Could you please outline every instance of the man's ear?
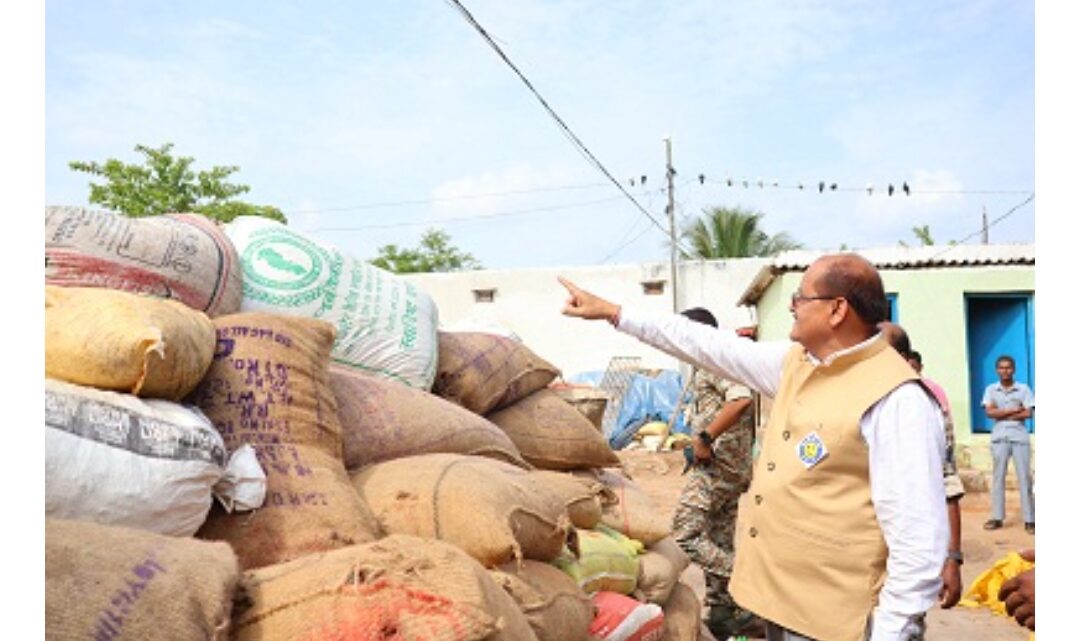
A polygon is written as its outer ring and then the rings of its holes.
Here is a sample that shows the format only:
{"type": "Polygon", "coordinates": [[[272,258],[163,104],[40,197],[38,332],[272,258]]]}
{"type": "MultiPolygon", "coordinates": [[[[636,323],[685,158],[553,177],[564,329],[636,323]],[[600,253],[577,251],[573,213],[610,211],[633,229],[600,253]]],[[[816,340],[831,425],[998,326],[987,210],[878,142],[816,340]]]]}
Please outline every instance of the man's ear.
{"type": "Polygon", "coordinates": [[[833,306],[829,320],[831,327],[835,328],[840,326],[851,311],[850,306],[846,298],[839,298],[832,301],[833,306]]]}

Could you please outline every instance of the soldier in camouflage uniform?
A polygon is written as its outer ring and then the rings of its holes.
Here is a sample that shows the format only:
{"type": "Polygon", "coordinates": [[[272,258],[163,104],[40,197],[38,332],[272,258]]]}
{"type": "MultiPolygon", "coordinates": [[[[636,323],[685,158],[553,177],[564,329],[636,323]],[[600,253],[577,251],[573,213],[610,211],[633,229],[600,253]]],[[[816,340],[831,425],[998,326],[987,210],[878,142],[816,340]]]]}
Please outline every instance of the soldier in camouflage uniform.
{"type": "MultiPolygon", "coordinates": [[[[689,422],[694,436],[695,463],[690,469],[673,518],[673,538],[702,569],[706,580],[705,605],[709,608],[705,623],[716,638],[722,641],[738,632],[754,619],[753,614],[737,606],[728,591],[734,560],[734,531],[739,497],[750,485],[757,399],[748,388],[695,368],[691,379],[692,401],[688,409],[689,422]]],[[[682,312],[693,320],[716,326],[715,319],[705,310],[695,309],[682,312]]],[[[752,335],[749,331],[739,331],[743,335],[752,335]]]]}

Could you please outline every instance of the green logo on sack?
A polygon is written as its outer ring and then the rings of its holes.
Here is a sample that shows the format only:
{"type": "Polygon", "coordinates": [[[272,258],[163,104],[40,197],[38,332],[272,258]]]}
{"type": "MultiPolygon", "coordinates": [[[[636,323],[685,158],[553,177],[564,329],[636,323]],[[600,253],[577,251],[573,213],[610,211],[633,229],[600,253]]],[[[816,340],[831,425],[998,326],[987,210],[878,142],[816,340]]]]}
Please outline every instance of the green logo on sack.
{"type": "Polygon", "coordinates": [[[323,272],[326,261],[325,251],[303,238],[281,233],[277,230],[259,230],[252,234],[252,240],[244,250],[242,259],[245,276],[252,282],[269,289],[295,291],[306,289],[316,282],[323,272]]]}

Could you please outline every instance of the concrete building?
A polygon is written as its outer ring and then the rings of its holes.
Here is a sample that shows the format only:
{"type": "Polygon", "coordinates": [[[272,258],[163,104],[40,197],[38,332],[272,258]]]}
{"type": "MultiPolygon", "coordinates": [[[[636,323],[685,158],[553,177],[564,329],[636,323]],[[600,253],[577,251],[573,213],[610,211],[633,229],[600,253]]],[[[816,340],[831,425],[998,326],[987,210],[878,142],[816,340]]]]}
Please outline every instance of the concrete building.
{"type": "Polygon", "coordinates": [[[721,261],[686,261],[678,264],[678,305],[673,306],[669,265],[664,263],[546,269],[500,270],[429,274],[413,274],[404,276],[430,295],[438,306],[441,327],[451,329],[492,329],[513,332],[532,350],[562,369],[565,376],[591,371],[604,370],[612,357],[640,357],[642,368],[680,369],[678,360],[617,332],[602,322],[589,323],[560,314],[568,295],[556,277],[564,276],[581,287],[604,297],[638,309],[659,313],[695,306],[708,308],[722,325],[739,326],[753,323],[752,308],[737,307],[737,301],[768,259],[738,259],[721,261]]]}

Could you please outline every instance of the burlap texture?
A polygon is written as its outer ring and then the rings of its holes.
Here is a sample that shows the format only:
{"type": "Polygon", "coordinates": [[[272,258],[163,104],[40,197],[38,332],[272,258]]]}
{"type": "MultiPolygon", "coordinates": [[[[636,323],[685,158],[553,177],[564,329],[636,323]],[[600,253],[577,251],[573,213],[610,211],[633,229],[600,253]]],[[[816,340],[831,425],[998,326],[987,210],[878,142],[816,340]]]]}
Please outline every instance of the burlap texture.
{"type": "Polygon", "coordinates": [[[45,282],[49,285],[106,288],[177,300],[212,317],[239,312],[242,292],[242,270],[233,244],[213,220],[198,214],[181,214],[136,218],[78,207],[45,207],[45,282]]]}
{"type": "Polygon", "coordinates": [[[530,467],[521,457],[516,447],[505,433],[485,418],[430,393],[384,378],[363,374],[338,366],[330,366],[330,382],[338,404],[338,412],[343,431],[344,461],[347,469],[354,470],[373,463],[408,456],[431,453],[454,453],[484,456],[512,463],[522,467],[530,467]]]}
{"type": "Polygon", "coordinates": [[[214,331],[209,317],[178,302],[115,290],[45,285],[45,373],[48,377],[76,384],[156,398],[179,400],[189,393],[200,381],[210,365],[214,350],[214,331]]]}
{"type": "Polygon", "coordinates": [[[365,468],[351,476],[354,486],[386,532],[408,534],[447,541],[456,544],[488,568],[519,557],[547,561],[556,557],[566,540],[569,523],[563,504],[528,472],[506,463],[482,457],[453,454],[428,454],[382,462],[365,468]]]}
{"type": "Polygon", "coordinates": [[[578,471],[576,475],[597,480],[609,488],[617,501],[605,505],[602,518],[602,523],[630,537],[650,546],[670,535],[672,530],[670,520],[658,511],[653,502],[642,488],[626,477],[614,471],[597,469],[578,471]]]}
{"type": "Polygon", "coordinates": [[[701,626],[702,622],[701,613],[702,605],[696,594],[687,584],[680,582],[675,585],[667,602],[662,606],[664,614],[664,641],[697,641],[700,637],[701,626]]]}
{"type": "Polygon", "coordinates": [[[440,332],[438,334],[439,349],[437,374],[432,389],[433,393],[459,404],[477,414],[485,414],[496,409],[508,406],[552,382],[559,374],[559,370],[518,341],[498,335],[475,332],[440,332]]]}
{"type": "Polygon", "coordinates": [[[219,346],[210,370],[192,398],[221,433],[230,452],[244,442],[252,445],[267,475],[267,496],[263,507],[252,513],[228,514],[216,507],[197,536],[230,541],[245,569],[283,562],[306,554],[374,540],[381,533],[368,508],[351,488],[341,457],[342,447],[336,402],[329,386],[329,356],[335,329],[324,321],[253,312],[215,318],[219,346]]]}
{"type": "Polygon", "coordinates": [[[644,554],[639,556],[640,570],[636,589],[633,596],[639,600],[664,605],[670,597],[673,590],[690,563],[690,558],[678,545],[672,537],[668,536],[647,548],[644,554]]]}
{"type": "Polygon", "coordinates": [[[47,641],[66,641],[72,639],[153,639],[162,641],[225,640],[228,636],[232,600],[239,574],[236,557],[228,545],[162,535],[134,529],[58,519],[45,518],[45,637],[47,641]]]}
{"type": "Polygon", "coordinates": [[[613,500],[613,496],[605,485],[596,480],[563,472],[547,470],[536,470],[532,473],[545,487],[558,496],[565,505],[571,522],[578,529],[592,529],[601,521],[603,506],[606,500],[613,500]]]}
{"type": "Polygon", "coordinates": [[[586,641],[589,637],[589,627],[593,618],[593,606],[591,600],[566,573],[547,563],[525,560],[519,563],[508,563],[489,571],[494,580],[512,597],[524,614],[538,641],[586,641]]]}
{"type": "Polygon", "coordinates": [[[522,613],[476,561],[449,543],[394,534],[376,542],[310,555],[290,562],[247,572],[242,577],[233,636],[234,641],[321,641],[328,638],[355,641],[459,641],[535,639],[522,613]]]}
{"type": "Polygon", "coordinates": [[[550,389],[541,389],[505,408],[489,414],[488,418],[505,431],[518,448],[525,460],[539,468],[553,470],[568,470],[619,465],[619,459],[604,438],[585,417],[550,389]]]}

